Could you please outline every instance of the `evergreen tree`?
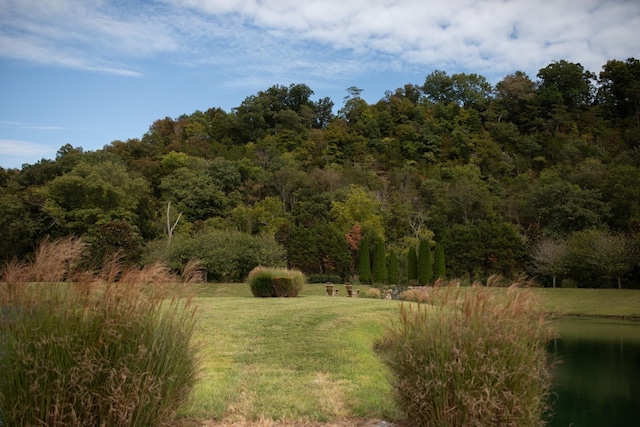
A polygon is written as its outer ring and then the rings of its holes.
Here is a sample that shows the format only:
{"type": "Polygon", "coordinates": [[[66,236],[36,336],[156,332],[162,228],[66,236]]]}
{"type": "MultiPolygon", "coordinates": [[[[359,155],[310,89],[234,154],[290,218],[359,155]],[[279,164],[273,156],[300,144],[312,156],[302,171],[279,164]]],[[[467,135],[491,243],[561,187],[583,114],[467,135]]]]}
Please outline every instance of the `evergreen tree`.
{"type": "Polygon", "coordinates": [[[407,264],[407,277],[409,282],[416,281],[418,277],[417,274],[417,256],[415,248],[412,245],[409,250],[407,264]]]}
{"type": "Polygon", "coordinates": [[[446,270],[444,250],[443,246],[441,244],[437,244],[435,249],[434,262],[434,274],[436,279],[444,279],[446,275],[446,270]]]}
{"type": "Polygon", "coordinates": [[[421,240],[419,246],[419,250],[417,256],[417,276],[419,284],[423,286],[431,282],[433,275],[433,270],[432,266],[433,260],[431,249],[429,243],[425,240],[421,240]]]}
{"type": "Polygon", "coordinates": [[[386,257],[385,253],[384,244],[382,240],[378,240],[374,248],[372,275],[374,285],[375,284],[384,284],[387,282],[387,278],[386,257]]]}
{"type": "Polygon", "coordinates": [[[389,284],[394,285],[399,285],[399,271],[398,260],[395,251],[390,251],[388,258],[388,274],[389,284]]]}
{"type": "Polygon", "coordinates": [[[371,279],[371,270],[369,250],[369,238],[365,236],[361,242],[360,249],[360,253],[358,266],[358,270],[359,278],[361,283],[366,284],[370,283],[371,279]]]}

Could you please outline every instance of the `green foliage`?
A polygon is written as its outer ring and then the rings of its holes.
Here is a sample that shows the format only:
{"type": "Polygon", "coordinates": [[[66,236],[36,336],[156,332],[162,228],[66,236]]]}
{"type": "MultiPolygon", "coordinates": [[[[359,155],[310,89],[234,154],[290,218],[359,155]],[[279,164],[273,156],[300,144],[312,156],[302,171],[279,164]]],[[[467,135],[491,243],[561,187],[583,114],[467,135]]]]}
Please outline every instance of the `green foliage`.
{"type": "Polygon", "coordinates": [[[612,287],[614,279],[617,287],[622,288],[623,279],[632,271],[634,263],[633,252],[629,239],[624,236],[601,230],[585,230],[572,234],[567,240],[563,255],[560,262],[570,278],[576,280],[581,287],[612,287]]]}
{"type": "Polygon", "coordinates": [[[387,274],[386,257],[385,253],[384,244],[382,241],[377,241],[374,247],[373,261],[372,272],[372,280],[374,284],[386,284],[387,280],[387,274]]]}
{"type": "Polygon", "coordinates": [[[247,281],[249,282],[252,294],[256,297],[297,297],[302,290],[305,282],[304,276],[300,271],[293,270],[257,267],[248,274],[247,281]]]}
{"type": "Polygon", "coordinates": [[[71,171],[48,182],[45,187],[46,200],[42,209],[55,220],[59,229],[68,233],[83,234],[97,226],[113,221],[126,221],[136,224],[141,219],[137,211],[142,199],[148,192],[148,183],[143,179],[129,173],[124,165],[110,160],[91,165],[88,161],[80,161],[71,171]]]}
{"type": "Polygon", "coordinates": [[[89,234],[86,239],[89,246],[89,262],[94,268],[99,268],[105,260],[112,256],[116,256],[120,258],[123,263],[134,265],[138,265],[142,258],[143,240],[135,228],[128,223],[123,221],[114,221],[101,226],[95,231],[89,234]]]}
{"type": "Polygon", "coordinates": [[[206,169],[206,162],[198,167],[183,167],[174,171],[163,179],[160,188],[163,192],[165,199],[171,201],[175,202],[175,208],[179,211],[184,212],[185,216],[188,221],[205,220],[210,217],[219,215],[226,210],[228,201],[221,189],[214,182],[206,169]]]}
{"type": "Polygon", "coordinates": [[[608,215],[608,208],[602,201],[601,193],[597,190],[583,189],[577,185],[559,179],[549,173],[541,175],[541,184],[534,188],[530,196],[529,208],[532,215],[540,221],[550,235],[563,237],[574,231],[601,226],[608,215]]]}
{"type": "MultiPolygon", "coordinates": [[[[154,121],[142,137],[113,142],[101,150],[87,152],[67,145],[61,148],[54,160],[43,160],[18,170],[0,171],[0,228],[4,230],[0,258],[24,257],[43,236],[84,235],[98,243],[100,226],[110,223],[127,223],[155,252],[164,253],[154,241],[166,231],[161,213],[168,202],[183,216],[175,234],[191,233],[193,238],[208,224],[253,235],[270,234],[285,247],[288,264],[309,274],[335,274],[345,277],[357,273],[356,223],[362,234],[396,248],[403,273],[408,248],[423,239],[435,244],[434,235],[441,237],[447,253],[448,275],[483,279],[496,272],[511,277],[528,268],[536,245],[524,246],[523,242],[537,242],[541,236],[567,240],[573,233],[591,229],[608,229],[627,236],[636,236],[640,217],[640,152],[636,146],[640,136],[639,60],[608,60],[598,78],[578,63],[559,60],[539,70],[536,81],[520,71],[507,75],[492,88],[483,76],[472,73],[451,74],[438,70],[426,76],[423,85],[409,84],[386,92],[383,98],[371,105],[361,97],[362,89],[350,87],[338,117],[333,117],[331,99],[311,100],[312,90],[304,84],[273,86],[248,97],[229,113],[218,107],[154,121]]],[[[622,274],[607,272],[626,284],[639,282],[640,268],[622,274]]],[[[239,277],[228,269],[212,277],[239,277]]],[[[171,260],[176,268],[185,263],[181,255],[171,260]]],[[[407,276],[417,277],[412,265],[407,276]]],[[[583,276],[573,278],[583,287],[583,276]]],[[[124,242],[120,250],[132,253],[124,242]]],[[[634,249],[625,246],[628,256],[634,249]]]]}
{"type": "Polygon", "coordinates": [[[390,285],[398,285],[400,281],[399,268],[397,255],[396,255],[395,251],[390,251],[388,258],[388,279],[390,285]]]}
{"type": "Polygon", "coordinates": [[[371,264],[369,246],[369,239],[366,235],[360,243],[358,263],[358,274],[360,282],[366,284],[370,283],[371,279],[371,264]]]}
{"type": "Polygon", "coordinates": [[[195,325],[194,308],[179,299],[167,300],[168,290],[166,283],[176,281],[162,266],[150,266],[142,270],[127,268],[113,262],[104,265],[100,276],[88,271],[75,277],[69,267],[77,265],[83,247],[77,239],[60,242],[45,242],[40,245],[31,264],[5,264],[1,279],[6,284],[0,288],[1,321],[0,326],[0,411],[3,425],[87,426],[92,425],[133,426],[160,425],[168,423],[187,398],[196,381],[197,366],[195,349],[192,341],[195,325]],[[49,279],[45,282],[28,283],[38,277],[49,279]],[[117,275],[119,282],[111,281],[117,275]]]}
{"type": "Polygon", "coordinates": [[[158,240],[148,247],[144,263],[152,263],[160,259],[166,259],[170,266],[177,271],[182,271],[189,260],[196,259],[200,261],[202,267],[206,269],[208,281],[225,281],[240,282],[244,280],[252,269],[259,265],[267,267],[283,267],[285,263],[285,252],[281,245],[277,243],[273,237],[266,235],[254,236],[243,232],[219,230],[207,227],[193,235],[181,234],[174,236],[169,248],[165,239],[158,240]]]}
{"type": "Polygon", "coordinates": [[[446,276],[446,265],[445,258],[444,249],[442,245],[438,243],[435,248],[434,261],[434,275],[435,279],[444,279],[446,276]]]}
{"type": "Polygon", "coordinates": [[[283,210],[281,199],[274,196],[268,196],[252,205],[254,206],[240,205],[234,208],[230,213],[230,219],[239,230],[252,234],[261,233],[275,234],[283,225],[290,224],[292,221],[291,215],[283,210]]]}
{"type": "Polygon", "coordinates": [[[433,277],[433,258],[432,253],[429,242],[425,240],[421,240],[419,246],[417,257],[417,275],[418,283],[423,286],[428,284],[432,281],[433,277]]]}
{"type": "Polygon", "coordinates": [[[540,70],[537,76],[541,79],[540,92],[542,98],[553,99],[558,99],[557,103],[567,108],[567,110],[572,111],[587,105],[591,102],[594,91],[591,80],[596,77],[591,72],[585,71],[581,64],[577,63],[571,63],[565,60],[561,60],[555,62],[540,70]]]}
{"type": "Polygon", "coordinates": [[[349,249],[345,243],[344,237],[339,235],[335,227],[324,222],[319,222],[310,227],[301,225],[295,226],[284,225],[276,234],[276,239],[283,244],[287,251],[287,260],[289,268],[298,269],[308,275],[317,274],[328,274],[346,277],[350,273],[349,268],[351,260],[351,255],[349,249]],[[315,273],[319,271],[323,273],[315,273]]]}
{"type": "Polygon", "coordinates": [[[552,330],[539,309],[533,295],[517,288],[507,292],[503,299],[497,299],[490,289],[478,286],[466,289],[455,286],[446,286],[432,291],[427,305],[402,304],[398,321],[385,335],[378,345],[385,363],[390,368],[397,402],[404,411],[408,425],[415,426],[435,425],[462,426],[474,425],[543,426],[552,374],[546,347],[552,336],[552,330]]]}
{"type": "Polygon", "coordinates": [[[481,278],[486,278],[493,274],[500,274],[507,277],[512,277],[520,271],[525,255],[525,249],[521,238],[513,225],[503,222],[482,221],[475,224],[457,224],[446,230],[443,234],[443,246],[447,254],[447,266],[450,277],[468,277],[472,281],[481,278]]]}
{"type": "Polygon", "coordinates": [[[355,223],[359,223],[362,229],[363,235],[367,235],[373,238],[384,240],[384,233],[383,220],[380,205],[367,190],[359,186],[350,186],[345,202],[334,201],[332,208],[332,213],[340,229],[345,233],[349,231],[355,223]]]}
{"type": "Polygon", "coordinates": [[[417,281],[418,277],[418,265],[417,254],[414,246],[411,246],[408,251],[407,268],[407,277],[409,282],[417,281]]]}
{"type": "Polygon", "coordinates": [[[331,283],[338,284],[343,282],[342,276],[327,274],[312,274],[308,276],[308,283],[331,283]]]}

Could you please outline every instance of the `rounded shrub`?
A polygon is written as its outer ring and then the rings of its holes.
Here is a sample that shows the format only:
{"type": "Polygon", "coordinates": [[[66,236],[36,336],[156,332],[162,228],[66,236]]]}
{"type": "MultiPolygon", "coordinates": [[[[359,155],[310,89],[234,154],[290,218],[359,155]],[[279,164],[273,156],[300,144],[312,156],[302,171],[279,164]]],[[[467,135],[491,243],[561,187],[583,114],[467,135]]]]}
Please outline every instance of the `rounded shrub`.
{"type": "Polygon", "coordinates": [[[256,297],[297,297],[303,288],[305,281],[304,275],[298,270],[281,269],[273,268],[257,267],[250,272],[247,281],[249,282],[252,294],[256,297]]]}

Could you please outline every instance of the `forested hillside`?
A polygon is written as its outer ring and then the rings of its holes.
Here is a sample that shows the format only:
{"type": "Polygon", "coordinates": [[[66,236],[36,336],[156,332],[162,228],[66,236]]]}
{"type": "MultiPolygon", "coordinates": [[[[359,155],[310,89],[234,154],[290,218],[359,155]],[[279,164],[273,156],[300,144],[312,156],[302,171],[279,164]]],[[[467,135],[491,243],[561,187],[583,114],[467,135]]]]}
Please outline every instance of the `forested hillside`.
{"type": "Polygon", "coordinates": [[[540,70],[535,79],[517,71],[492,86],[482,75],[433,71],[423,82],[389,90],[377,103],[368,104],[357,87],[350,87],[343,100],[313,99],[314,91],[304,84],[274,86],[249,96],[229,113],[219,108],[156,120],[142,137],[112,143],[95,152],[83,152],[81,147],[63,146],[55,159],[0,172],[0,259],[27,256],[40,239],[82,235],[91,247],[91,262],[96,264],[118,248],[130,262],[143,263],[164,257],[178,270],[192,257],[198,257],[208,270],[210,280],[241,280],[257,264],[287,264],[308,274],[340,275],[345,280],[358,272],[363,241],[372,259],[393,258],[399,282],[407,282],[407,255],[424,240],[445,251],[446,276],[480,280],[496,273],[511,277],[526,272],[548,286],[640,287],[640,60],[609,60],[597,74],[577,64],[559,60],[540,70]]]}

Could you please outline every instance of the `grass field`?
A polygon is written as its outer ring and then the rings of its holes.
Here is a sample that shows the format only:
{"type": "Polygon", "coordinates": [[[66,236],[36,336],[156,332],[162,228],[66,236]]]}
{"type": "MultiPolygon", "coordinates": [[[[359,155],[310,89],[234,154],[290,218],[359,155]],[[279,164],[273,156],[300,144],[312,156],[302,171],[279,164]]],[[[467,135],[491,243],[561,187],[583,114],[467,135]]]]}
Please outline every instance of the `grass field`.
{"type": "Polygon", "coordinates": [[[556,311],[561,315],[588,316],[602,316],[640,319],[640,290],[622,289],[586,289],[538,288],[534,290],[541,298],[546,309],[550,311],[556,311]]]}
{"type": "Polygon", "coordinates": [[[324,286],[307,285],[305,292],[297,298],[261,299],[252,297],[247,285],[230,284],[226,285],[199,285],[197,301],[199,319],[198,344],[201,348],[202,368],[201,378],[190,402],[184,409],[183,415],[188,418],[239,420],[269,419],[324,422],[342,418],[393,419],[396,414],[386,379],[387,371],[371,350],[373,343],[398,311],[398,303],[394,301],[339,297],[331,298],[323,296],[324,286]]]}
{"type": "MultiPolygon", "coordinates": [[[[345,298],[343,286],[338,286],[342,297],[326,298],[323,285],[307,285],[299,298],[263,299],[253,298],[247,284],[201,284],[194,285],[199,320],[198,343],[201,348],[202,372],[192,398],[181,414],[186,419],[210,419],[241,422],[245,420],[292,420],[304,423],[333,421],[343,419],[377,419],[392,420],[398,415],[387,380],[388,371],[372,351],[373,343],[398,313],[398,302],[363,298],[345,298]]],[[[559,289],[533,289],[543,300],[544,308],[568,315],[640,317],[640,291],[629,290],[559,289]]]]}

